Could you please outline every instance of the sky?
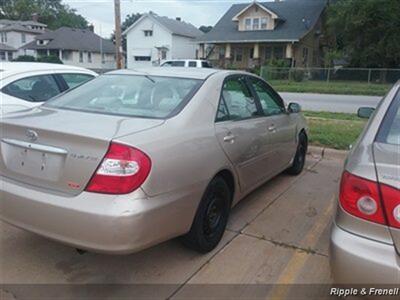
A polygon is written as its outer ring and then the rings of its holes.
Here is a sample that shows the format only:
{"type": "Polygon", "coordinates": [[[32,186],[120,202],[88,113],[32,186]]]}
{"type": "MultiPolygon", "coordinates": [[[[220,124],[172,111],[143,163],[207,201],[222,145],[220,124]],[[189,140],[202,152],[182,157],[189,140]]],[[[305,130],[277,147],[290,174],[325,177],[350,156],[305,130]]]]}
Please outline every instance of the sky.
{"type": "MultiPolygon", "coordinates": [[[[181,17],[183,21],[189,22],[198,27],[202,25],[215,25],[216,23],[229,8],[232,4],[251,2],[253,0],[163,0],[121,0],[121,18],[122,22],[128,14],[135,13],[142,13],[152,11],[162,16],[166,16],[172,18],[181,17]]],[[[96,33],[104,37],[109,38],[114,28],[114,0],[63,0],[63,2],[72,8],[76,9],[78,13],[85,17],[88,21],[94,25],[96,33]]]]}

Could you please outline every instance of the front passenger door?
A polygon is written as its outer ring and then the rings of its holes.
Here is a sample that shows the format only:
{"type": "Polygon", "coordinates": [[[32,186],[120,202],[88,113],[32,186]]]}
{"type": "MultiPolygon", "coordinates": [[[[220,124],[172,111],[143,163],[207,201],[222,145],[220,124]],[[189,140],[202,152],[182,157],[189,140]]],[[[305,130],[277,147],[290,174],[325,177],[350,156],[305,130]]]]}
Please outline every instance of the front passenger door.
{"type": "Polygon", "coordinates": [[[216,133],[219,143],[227,156],[233,165],[239,177],[240,184],[242,191],[248,191],[264,180],[268,165],[266,161],[265,148],[266,131],[261,109],[248,86],[244,76],[234,75],[226,78],[223,85],[221,95],[215,126],[216,133]]]}
{"type": "Polygon", "coordinates": [[[265,127],[268,133],[268,145],[270,149],[270,155],[274,163],[270,166],[276,174],[288,167],[296,151],[297,143],[296,132],[297,132],[295,119],[291,115],[287,114],[283,101],[280,97],[270,86],[260,79],[255,77],[249,77],[249,80],[254,91],[259,99],[264,115],[265,127]]]}

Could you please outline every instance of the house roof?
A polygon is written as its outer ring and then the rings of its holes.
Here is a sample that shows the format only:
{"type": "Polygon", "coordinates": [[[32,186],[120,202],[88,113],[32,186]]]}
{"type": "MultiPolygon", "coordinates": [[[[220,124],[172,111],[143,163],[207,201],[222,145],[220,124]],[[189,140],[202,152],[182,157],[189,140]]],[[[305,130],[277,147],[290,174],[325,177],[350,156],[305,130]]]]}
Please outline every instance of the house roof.
{"type": "Polygon", "coordinates": [[[19,24],[15,23],[17,24],[4,25],[6,26],[0,28],[0,32],[7,32],[11,31],[24,32],[36,34],[40,34],[44,32],[43,30],[33,29],[28,28],[23,25],[19,24]]]}
{"type": "Polygon", "coordinates": [[[1,43],[0,44],[0,51],[17,51],[17,49],[15,49],[15,48],[5,44],[1,43]]]}
{"type": "Polygon", "coordinates": [[[106,53],[115,53],[115,47],[112,41],[102,38],[88,29],[77,29],[65,27],[62,27],[54,31],[50,31],[42,34],[36,37],[35,40],[27,44],[22,48],[29,49],[33,49],[37,50],[42,49],[51,49],[74,50],[81,51],[100,52],[100,45],[103,47],[101,52],[106,53]],[[44,45],[38,45],[36,40],[49,40],[48,44],[44,45]]]}
{"type": "Polygon", "coordinates": [[[36,26],[47,27],[47,25],[43,23],[38,22],[31,20],[26,21],[14,20],[4,19],[0,19],[0,24],[3,25],[13,25],[18,24],[28,26],[36,26]]]}
{"type": "Polygon", "coordinates": [[[193,25],[189,23],[183,21],[179,21],[175,19],[167,18],[169,17],[160,16],[154,13],[146,13],[138,20],[122,33],[125,35],[140,22],[143,18],[148,17],[152,18],[152,19],[160,24],[173,34],[192,38],[196,38],[201,36],[204,33],[198,29],[193,25]]]}
{"type": "Polygon", "coordinates": [[[236,4],[232,6],[218,22],[212,30],[196,40],[199,42],[206,42],[210,43],[217,42],[236,42],[287,41],[298,41],[314,27],[323,11],[326,6],[326,0],[285,0],[287,1],[269,2],[263,2],[258,4],[273,12],[278,16],[280,20],[274,30],[238,31],[238,23],[232,20],[239,13],[248,6],[248,3],[242,4],[236,4]]]}

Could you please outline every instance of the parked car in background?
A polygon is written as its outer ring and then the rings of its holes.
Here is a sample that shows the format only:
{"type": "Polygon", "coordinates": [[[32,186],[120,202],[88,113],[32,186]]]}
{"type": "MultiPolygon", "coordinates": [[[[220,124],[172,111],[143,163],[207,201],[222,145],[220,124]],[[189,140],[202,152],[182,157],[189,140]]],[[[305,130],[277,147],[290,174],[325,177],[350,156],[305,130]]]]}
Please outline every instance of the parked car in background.
{"type": "Polygon", "coordinates": [[[97,76],[95,72],[82,68],[58,64],[18,62],[5,62],[0,64],[0,115],[41,105],[45,101],[71,88],[73,88],[97,76]]]}
{"type": "Polygon", "coordinates": [[[307,148],[307,127],[298,104],[292,103],[286,107],[280,96],[261,78],[246,72],[206,69],[171,68],[150,68],[136,71],[118,70],[102,75],[83,85],[49,101],[36,109],[6,116],[1,119],[0,192],[1,219],[22,228],[83,249],[109,253],[126,253],[133,252],[181,235],[185,244],[201,252],[208,252],[218,245],[225,230],[231,206],[266,181],[285,170],[292,174],[299,174],[303,169],[307,148]]]}
{"type": "Polygon", "coordinates": [[[169,60],[162,62],[160,66],[163,67],[184,67],[203,68],[212,68],[211,64],[207,61],[206,60],[186,59],[178,59],[174,60],[169,60]]]}
{"type": "MultiPolygon", "coordinates": [[[[392,89],[380,103],[370,120],[358,142],[352,149],[347,159],[342,177],[336,219],[332,227],[331,240],[331,252],[330,261],[332,273],[336,283],[357,284],[400,284],[400,139],[400,81],[392,89]]],[[[370,108],[360,108],[359,116],[368,118],[374,109],[370,108]]]]}

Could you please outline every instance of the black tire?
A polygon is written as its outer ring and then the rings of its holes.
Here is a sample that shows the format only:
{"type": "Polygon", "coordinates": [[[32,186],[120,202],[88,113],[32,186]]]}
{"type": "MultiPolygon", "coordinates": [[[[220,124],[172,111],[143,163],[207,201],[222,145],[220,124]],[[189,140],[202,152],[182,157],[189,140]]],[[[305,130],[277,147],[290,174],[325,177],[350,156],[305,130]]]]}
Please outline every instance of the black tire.
{"type": "Polygon", "coordinates": [[[193,223],[189,232],[182,237],[182,242],[188,247],[202,253],[206,253],[214,249],[220,241],[224,233],[230,212],[232,194],[227,184],[223,178],[217,176],[209,184],[203,196],[195,216],[193,223]]]}
{"type": "Polygon", "coordinates": [[[296,153],[293,162],[292,166],[288,169],[287,168],[287,173],[291,174],[292,175],[297,175],[301,173],[304,167],[305,163],[308,145],[308,141],[307,136],[302,131],[299,135],[299,140],[296,153]]]}

